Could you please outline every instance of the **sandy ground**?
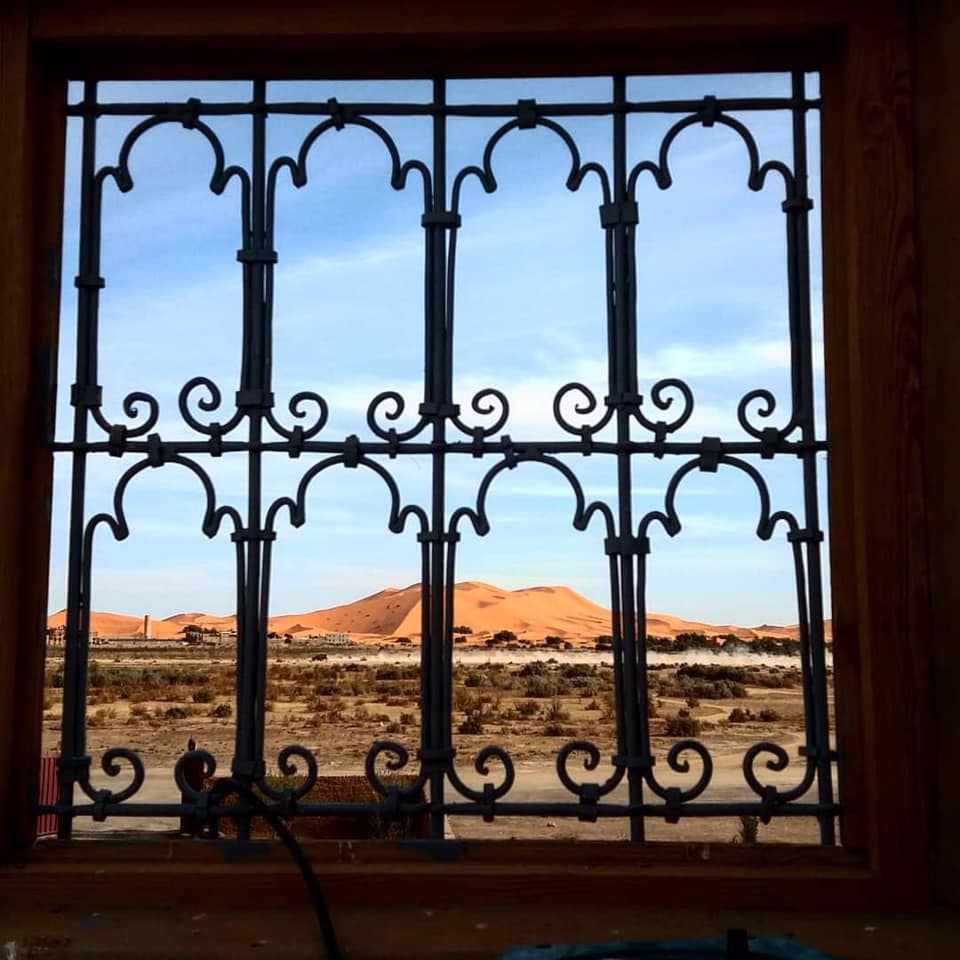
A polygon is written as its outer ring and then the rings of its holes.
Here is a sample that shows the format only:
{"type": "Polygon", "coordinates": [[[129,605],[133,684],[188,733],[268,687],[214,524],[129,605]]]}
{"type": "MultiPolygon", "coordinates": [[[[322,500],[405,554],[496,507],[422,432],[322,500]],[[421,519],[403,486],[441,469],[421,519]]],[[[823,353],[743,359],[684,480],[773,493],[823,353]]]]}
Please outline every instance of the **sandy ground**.
{"type": "MultiPolygon", "coordinates": [[[[741,770],[743,752],[756,741],[771,740],[785,747],[792,762],[784,773],[768,772],[761,761],[756,768],[763,781],[784,787],[795,784],[803,774],[796,751],[802,740],[802,701],[799,689],[750,689],[746,701],[703,701],[690,712],[707,725],[699,738],[709,748],[714,762],[713,781],[699,802],[755,801],[741,770]],[[731,724],[725,722],[732,705],[748,706],[753,711],[775,706],[783,722],[731,724]]],[[[473,787],[484,781],[472,768],[473,757],[488,743],[503,745],[514,759],[517,774],[510,801],[572,802],[574,798],[557,779],[555,755],[567,740],[582,737],[596,741],[604,759],[596,771],[584,771],[576,757],[567,766],[575,780],[602,782],[610,773],[612,726],[600,724],[582,697],[563,699],[570,714],[571,736],[537,736],[519,725],[490,723],[481,735],[455,735],[460,777],[473,787]]],[[[126,770],[114,780],[100,771],[97,759],[109,747],[123,745],[137,750],[147,766],[147,778],[134,801],[146,803],[179,802],[171,769],[191,737],[217,757],[220,771],[228,771],[233,750],[234,720],[199,715],[161,722],[138,722],[123,700],[112,705],[117,716],[88,730],[89,751],[94,758],[94,785],[116,789],[128,781],[126,770]]],[[[398,740],[415,755],[419,734],[417,727],[387,733],[388,721],[416,708],[415,703],[385,705],[363,697],[346,698],[347,710],[366,701],[371,715],[366,719],[319,724],[304,703],[277,703],[267,717],[266,757],[270,768],[283,745],[300,742],[315,752],[322,774],[361,774],[368,747],[378,739],[398,740]]],[[[461,838],[626,839],[629,825],[618,817],[589,824],[561,817],[501,817],[489,825],[474,817],[451,817],[449,834],[461,838]]],[[[684,818],[678,825],[648,819],[646,829],[648,839],[693,842],[730,842],[741,827],[735,818],[684,818]]],[[[604,655],[591,651],[543,652],[503,651],[470,648],[457,650],[458,664],[517,664],[552,658],[560,664],[604,662],[604,655]]],[[[228,663],[226,651],[200,655],[184,647],[160,657],[137,652],[96,651],[106,664],[133,665],[160,663],[214,667],[228,663]]],[[[780,818],[759,829],[759,841],[818,843],[818,824],[807,818],[780,818]]],[[[420,651],[388,649],[331,653],[325,664],[417,664],[420,651]]],[[[699,777],[699,759],[693,757],[687,774],[671,771],[665,757],[674,738],[655,737],[656,776],[664,786],[689,786],[699,777]]],[[[175,819],[149,818],[108,820],[104,825],[78,820],[77,832],[137,829],[168,831],[177,828],[175,819]]],[[[59,737],[59,703],[53,703],[44,718],[44,754],[55,753],[59,737]]],[[[698,659],[727,664],[785,663],[784,658],[702,655],[698,659]]],[[[271,661],[305,669],[312,663],[303,652],[271,661]]],[[[650,663],[691,663],[692,655],[651,655],[650,663]]],[[[677,712],[685,703],[666,699],[659,706],[664,715],[677,712]]],[[[625,784],[607,798],[615,803],[626,801],[625,784]]],[[[499,782],[501,769],[493,761],[488,779],[499,782]]]]}

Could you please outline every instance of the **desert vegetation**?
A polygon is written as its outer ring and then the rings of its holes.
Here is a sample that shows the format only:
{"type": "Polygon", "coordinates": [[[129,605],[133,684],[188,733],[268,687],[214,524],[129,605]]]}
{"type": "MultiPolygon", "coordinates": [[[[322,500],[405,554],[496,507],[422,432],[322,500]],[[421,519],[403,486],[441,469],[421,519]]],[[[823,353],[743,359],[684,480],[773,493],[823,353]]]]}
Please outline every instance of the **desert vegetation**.
{"type": "MultiPolygon", "coordinates": [[[[616,710],[613,666],[599,657],[593,662],[563,662],[563,657],[530,658],[523,662],[479,662],[458,664],[454,669],[451,700],[454,735],[468,751],[490,741],[506,743],[517,760],[555,755],[562,738],[584,737],[605,745],[614,743],[616,710]]],[[[369,662],[366,656],[345,655],[319,662],[284,652],[272,657],[267,670],[266,706],[270,736],[278,745],[289,742],[335,744],[344,763],[358,762],[373,740],[390,736],[415,748],[420,736],[420,667],[415,658],[397,662],[369,662]]],[[[179,755],[188,736],[229,755],[235,706],[235,665],[225,656],[169,658],[157,663],[129,654],[112,657],[98,651],[89,669],[88,728],[106,747],[128,739],[141,740],[166,759],[179,755]]],[[[801,671],[790,663],[747,666],[693,663],[649,666],[646,708],[654,738],[709,737],[719,735],[744,741],[760,730],[769,738],[771,723],[787,729],[802,730],[801,671]]],[[[46,674],[45,720],[50,736],[56,731],[63,683],[63,664],[51,663],[46,674]]]]}

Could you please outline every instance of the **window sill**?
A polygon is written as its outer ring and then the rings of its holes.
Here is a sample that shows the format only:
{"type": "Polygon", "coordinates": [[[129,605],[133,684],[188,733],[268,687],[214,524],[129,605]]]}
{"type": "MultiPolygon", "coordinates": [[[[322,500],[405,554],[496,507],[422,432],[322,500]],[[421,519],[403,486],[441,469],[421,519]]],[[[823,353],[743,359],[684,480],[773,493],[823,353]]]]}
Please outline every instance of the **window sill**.
{"type": "MultiPolygon", "coordinates": [[[[888,890],[856,854],[844,849],[771,844],[754,847],[672,843],[635,846],[597,842],[561,843],[547,841],[404,843],[318,842],[303,845],[322,886],[333,906],[355,907],[373,903],[407,906],[423,904],[514,904],[517,900],[564,904],[672,906],[693,902],[724,906],[789,909],[801,902],[806,910],[866,909],[890,902],[904,903],[904,890],[888,890]]],[[[258,905],[272,907],[308,902],[301,878],[282,846],[256,843],[241,852],[229,842],[159,839],[53,842],[40,843],[22,866],[0,869],[0,902],[24,905],[63,903],[98,910],[98,904],[134,908],[145,902],[217,907],[258,905]]],[[[926,892],[917,890],[915,904],[926,892]]]]}
{"type": "MultiPolygon", "coordinates": [[[[731,927],[747,927],[751,933],[786,933],[829,954],[851,960],[880,960],[910,956],[943,957],[960,955],[960,916],[943,908],[890,914],[861,912],[833,916],[811,913],[737,912],[708,909],[597,908],[584,906],[558,911],[555,907],[532,904],[493,907],[479,900],[473,906],[437,907],[424,898],[417,909],[378,906],[334,910],[334,919],[345,953],[355,960],[410,960],[495,958],[506,948],[517,944],[587,942],[715,935],[731,927]]],[[[306,960],[323,954],[311,913],[302,907],[227,913],[208,906],[206,889],[192,883],[193,904],[151,903],[149,908],[118,909],[109,903],[96,910],[50,906],[22,911],[0,908],[0,924],[6,941],[14,940],[26,951],[31,945],[45,948],[42,955],[49,958],[184,958],[251,955],[264,960],[274,957],[306,960]]]]}

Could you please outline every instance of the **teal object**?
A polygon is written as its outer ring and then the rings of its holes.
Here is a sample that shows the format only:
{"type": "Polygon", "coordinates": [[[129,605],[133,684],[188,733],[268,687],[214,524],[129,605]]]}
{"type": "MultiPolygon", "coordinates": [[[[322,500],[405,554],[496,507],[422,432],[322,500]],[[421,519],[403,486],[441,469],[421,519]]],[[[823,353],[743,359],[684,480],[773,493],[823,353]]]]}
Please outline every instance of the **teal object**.
{"type": "Polygon", "coordinates": [[[543,945],[512,948],[502,955],[498,960],[644,960],[648,958],[659,960],[834,960],[827,955],[787,937],[777,936],[761,936],[746,938],[746,949],[736,949],[727,937],[689,940],[615,942],[574,945],[543,945]]]}

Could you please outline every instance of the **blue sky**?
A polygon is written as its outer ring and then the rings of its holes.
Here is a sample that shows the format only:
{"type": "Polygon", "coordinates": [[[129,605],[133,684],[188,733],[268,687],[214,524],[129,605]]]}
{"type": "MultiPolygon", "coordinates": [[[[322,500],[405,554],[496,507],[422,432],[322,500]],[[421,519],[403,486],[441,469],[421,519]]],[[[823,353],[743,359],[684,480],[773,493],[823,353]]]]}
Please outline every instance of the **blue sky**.
{"type": "MultiPolygon", "coordinates": [[[[642,393],[662,377],[683,377],[694,390],[696,410],[677,438],[745,437],[735,418],[738,398],[754,387],[770,388],[781,403],[771,423],[787,418],[789,358],[782,179],[772,174],[760,194],[747,190],[747,152],[735,133],[720,126],[685,130],[670,154],[674,187],[661,192],[646,174],[638,187],[638,351],[642,393]]],[[[370,133],[351,128],[321,137],[309,157],[309,184],[299,191],[282,175],[277,193],[274,369],[278,416],[290,424],[285,401],[300,389],[317,390],[331,406],[326,436],[368,435],[364,414],[370,399],[383,389],[398,389],[414,412],[422,387],[422,188],[415,174],[401,193],[389,188],[387,152],[370,133]]],[[[606,392],[603,244],[597,179],[589,176],[576,194],[564,189],[570,156],[556,135],[540,129],[508,134],[493,157],[500,189],[488,196],[474,179],[463,188],[456,285],[455,397],[469,419],[469,398],[482,387],[498,387],[512,399],[507,433],[518,440],[561,438],[551,413],[553,394],[568,380],[582,380],[601,398],[606,392]]],[[[130,390],[148,390],[160,399],[162,437],[189,435],[176,410],[177,391],[191,376],[208,375],[231,399],[239,372],[240,289],[238,189],[234,182],[220,198],[207,189],[213,154],[201,136],[168,124],[141,138],[131,157],[134,190],[122,196],[109,181],[104,194],[100,367],[106,416],[121,421],[120,402],[130,390]]],[[[797,616],[789,551],[780,530],[769,544],[756,539],[757,496],[742,474],[724,471],[689,476],[677,501],[684,530],[672,540],[655,527],[649,564],[648,609],[717,622],[794,622],[797,616]]],[[[233,612],[233,547],[226,535],[208,541],[199,530],[202,502],[197,481],[182,469],[166,468],[140,476],[127,493],[131,537],[118,545],[103,527],[96,538],[92,605],[99,610],[165,616],[184,610],[233,612]]],[[[361,471],[326,474],[311,488],[307,527],[296,532],[280,522],[270,609],[276,613],[314,609],[420,579],[414,531],[395,536],[386,530],[387,499],[380,480],[361,471]]],[[[497,478],[489,503],[492,532],[482,540],[464,528],[457,579],[482,579],[507,587],[565,583],[606,605],[608,589],[600,525],[578,534],[570,524],[574,500],[557,473],[530,463],[497,478]]],[[[58,435],[66,440],[73,420],[68,398],[74,363],[80,122],[69,121],[58,435]]],[[[608,78],[563,81],[457,81],[448,87],[453,102],[609,99],[608,78]]],[[[631,79],[628,98],[788,95],[787,75],[631,79]]],[[[429,100],[428,83],[322,83],[270,83],[270,99],[429,100]]],[[[249,99],[248,84],[117,84],[101,84],[103,100],[249,99]]],[[[56,479],[49,609],[64,606],[69,459],[61,454],[56,479]]],[[[451,120],[449,172],[479,161],[495,120],[451,120]]],[[[636,513],[659,507],[675,463],[637,457],[634,468],[636,513]]],[[[762,159],[791,159],[789,114],[743,115],[758,142],[762,159]]],[[[782,458],[763,464],[775,507],[800,511],[800,463],[782,458]]],[[[109,508],[115,481],[135,458],[91,457],[88,513],[109,508]]],[[[676,117],[641,115],[628,121],[630,162],[656,157],[658,142],[676,117]]],[[[616,470],[612,457],[569,458],[590,497],[614,502],[616,470]]],[[[610,118],[567,120],[585,160],[610,164],[610,118]]],[[[245,461],[229,456],[204,461],[223,501],[244,505],[245,461]]],[[[426,456],[388,462],[407,502],[426,502],[431,470],[426,456]]],[[[422,117],[385,120],[404,158],[429,157],[429,124],[422,117]]],[[[451,458],[449,508],[474,503],[477,483],[490,463],[451,458]]],[[[268,155],[294,154],[314,120],[274,116],[268,122],[268,155]]],[[[311,459],[266,458],[266,497],[289,495],[311,459]]],[[[249,165],[249,118],[212,119],[230,162],[249,165]]],[[[819,420],[822,416],[819,212],[815,206],[811,227],[819,420]]],[[[133,119],[102,119],[97,164],[112,163],[133,119]]],[[[818,126],[810,116],[811,194],[818,201],[818,126]]]]}

